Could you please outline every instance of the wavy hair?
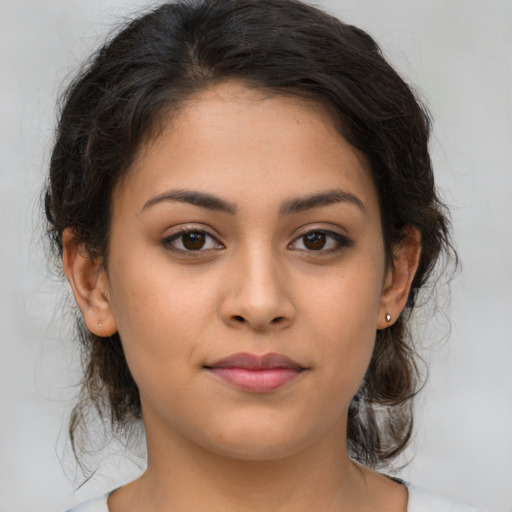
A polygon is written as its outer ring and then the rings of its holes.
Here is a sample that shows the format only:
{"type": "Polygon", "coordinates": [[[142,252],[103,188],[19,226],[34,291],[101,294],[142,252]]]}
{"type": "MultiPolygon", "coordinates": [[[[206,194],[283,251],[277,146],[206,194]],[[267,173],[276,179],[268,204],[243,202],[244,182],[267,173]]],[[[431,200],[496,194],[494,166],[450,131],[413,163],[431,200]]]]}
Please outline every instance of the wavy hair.
{"type": "MultiPolygon", "coordinates": [[[[386,61],[374,40],[366,33],[298,0],[191,0],[164,4],[128,23],[96,53],[69,86],[63,96],[44,200],[49,238],[59,261],[62,255],[62,233],[70,226],[92,258],[101,257],[107,262],[112,190],[130,167],[143,143],[156,134],[163,117],[192,95],[223,81],[235,79],[272,94],[304,97],[326,106],[341,134],[366,157],[379,196],[387,260],[392,262],[394,246],[400,242],[408,225],[417,228],[421,234],[422,248],[421,259],[405,310],[393,325],[377,332],[374,353],[362,385],[349,406],[348,439],[350,456],[371,467],[386,466],[409,442],[413,425],[412,401],[420,384],[417,357],[407,326],[419,292],[427,283],[441,254],[451,252],[449,219],[436,191],[428,145],[430,126],[429,114],[408,85],[386,61]]],[[[86,419],[91,408],[117,432],[125,432],[142,416],[139,393],[126,362],[118,333],[106,340],[89,332],[78,315],[78,332],[82,347],[84,373],[79,401],[72,413],[69,430],[76,455],[80,453],[80,436],[87,431],[86,419]]]]}

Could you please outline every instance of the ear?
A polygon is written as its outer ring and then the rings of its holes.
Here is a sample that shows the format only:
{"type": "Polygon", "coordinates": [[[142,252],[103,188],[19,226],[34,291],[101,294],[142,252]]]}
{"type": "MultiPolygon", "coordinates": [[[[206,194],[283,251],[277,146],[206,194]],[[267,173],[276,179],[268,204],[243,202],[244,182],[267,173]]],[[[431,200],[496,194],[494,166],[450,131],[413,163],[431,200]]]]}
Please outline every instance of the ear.
{"type": "Polygon", "coordinates": [[[411,227],[406,227],[403,231],[404,237],[393,250],[393,261],[389,264],[381,298],[381,302],[377,324],[377,329],[384,329],[394,323],[401,313],[407,301],[412,283],[419,264],[421,252],[421,235],[418,229],[411,227]]]}
{"type": "Polygon", "coordinates": [[[63,247],[63,268],[71,287],[76,301],[81,311],[87,327],[92,333],[102,337],[108,337],[117,332],[117,326],[111,308],[107,276],[101,258],[92,259],[87,253],[84,247],[77,238],[72,228],[67,228],[63,233],[62,239],[63,247]]]}

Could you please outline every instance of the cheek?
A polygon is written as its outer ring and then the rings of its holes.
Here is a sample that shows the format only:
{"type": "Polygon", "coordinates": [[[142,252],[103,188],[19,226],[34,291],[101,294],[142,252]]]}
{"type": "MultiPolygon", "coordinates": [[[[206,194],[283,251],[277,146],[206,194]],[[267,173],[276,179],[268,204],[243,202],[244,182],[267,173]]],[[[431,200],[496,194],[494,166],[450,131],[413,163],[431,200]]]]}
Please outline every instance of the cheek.
{"type": "Polygon", "coordinates": [[[312,320],[312,329],[318,344],[317,349],[325,364],[326,378],[332,382],[332,389],[334,394],[350,391],[353,395],[357,390],[370,362],[375,342],[381,294],[382,269],[380,263],[369,260],[366,264],[362,261],[350,268],[341,269],[337,276],[326,281],[318,292],[311,299],[310,312],[309,316],[312,320]]]}
{"type": "Polygon", "coordinates": [[[139,266],[136,273],[130,270],[136,266],[132,263],[126,261],[116,267],[124,272],[112,272],[112,308],[128,363],[135,380],[140,386],[159,375],[174,375],[178,380],[183,373],[183,369],[196,359],[197,340],[202,339],[202,334],[208,326],[208,318],[213,307],[211,294],[206,287],[201,286],[201,291],[194,282],[181,279],[170,272],[165,272],[156,265],[139,266]]]}
{"type": "Polygon", "coordinates": [[[382,271],[379,265],[374,265],[372,259],[365,263],[361,261],[354,264],[345,266],[327,276],[316,286],[308,286],[304,292],[307,297],[309,314],[314,321],[318,330],[328,336],[337,333],[343,337],[356,338],[365,338],[368,333],[375,334],[382,292],[382,271]]]}

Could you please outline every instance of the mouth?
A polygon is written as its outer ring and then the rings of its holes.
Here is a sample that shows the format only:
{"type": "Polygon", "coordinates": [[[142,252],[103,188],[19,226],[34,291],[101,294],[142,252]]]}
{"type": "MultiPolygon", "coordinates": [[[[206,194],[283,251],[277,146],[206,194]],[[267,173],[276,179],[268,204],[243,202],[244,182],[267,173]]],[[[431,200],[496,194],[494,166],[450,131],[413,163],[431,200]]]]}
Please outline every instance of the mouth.
{"type": "Polygon", "coordinates": [[[206,365],[203,367],[215,376],[235,387],[247,392],[258,393],[271,392],[294,380],[307,369],[288,357],[275,353],[260,355],[245,353],[238,353],[206,365]]]}

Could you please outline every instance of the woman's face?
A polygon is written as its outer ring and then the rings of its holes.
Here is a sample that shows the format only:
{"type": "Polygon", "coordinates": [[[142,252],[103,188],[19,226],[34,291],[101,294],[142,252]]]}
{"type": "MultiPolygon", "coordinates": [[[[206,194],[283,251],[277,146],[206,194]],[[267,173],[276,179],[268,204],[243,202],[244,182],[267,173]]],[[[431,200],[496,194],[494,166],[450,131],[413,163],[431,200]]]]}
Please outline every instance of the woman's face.
{"type": "Polygon", "coordinates": [[[283,457],[332,437],[345,444],[347,406],[360,385],[370,360],[377,328],[384,322],[383,289],[387,277],[377,193],[362,156],[340,136],[320,107],[302,100],[267,96],[230,81],[200,94],[174,113],[160,136],[145,147],[125,179],[120,182],[114,193],[107,277],[109,310],[121,337],[129,367],[139,388],[148,437],[164,438],[237,458],[260,460],[283,457]]]}

